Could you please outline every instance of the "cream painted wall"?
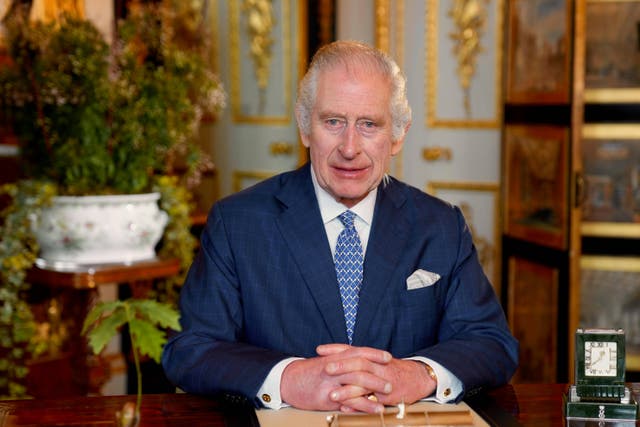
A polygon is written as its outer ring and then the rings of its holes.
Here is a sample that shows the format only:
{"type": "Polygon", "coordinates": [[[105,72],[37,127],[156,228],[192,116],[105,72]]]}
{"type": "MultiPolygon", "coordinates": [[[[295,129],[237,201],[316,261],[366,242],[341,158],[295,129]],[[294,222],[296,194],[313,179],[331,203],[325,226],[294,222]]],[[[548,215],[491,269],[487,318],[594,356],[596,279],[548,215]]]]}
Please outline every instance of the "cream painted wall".
{"type": "Polygon", "coordinates": [[[481,41],[484,51],[478,58],[478,66],[470,90],[472,117],[466,119],[463,106],[463,92],[456,74],[457,58],[453,51],[453,42],[449,35],[457,29],[448,13],[455,2],[451,0],[402,0],[387,2],[388,12],[382,19],[374,15],[376,0],[338,0],[337,35],[339,39],[355,39],[376,43],[375,25],[388,25],[391,50],[389,53],[397,59],[408,78],[408,96],[413,112],[413,123],[405,141],[403,152],[393,165],[392,174],[421,189],[431,188],[436,195],[454,204],[465,206],[467,219],[472,225],[478,248],[484,255],[485,271],[499,290],[500,228],[499,208],[500,156],[500,129],[501,111],[497,110],[501,92],[500,66],[501,56],[500,47],[502,0],[479,1],[487,11],[487,22],[481,41]],[[450,158],[427,162],[423,156],[424,148],[437,148],[450,152],[450,158]],[[429,105],[429,79],[437,76],[435,102],[429,105]],[[430,107],[435,107],[433,113],[439,123],[452,119],[449,124],[429,123],[427,117],[430,107]],[[475,125],[471,122],[487,121],[488,117],[496,120],[493,126],[475,125]],[[436,66],[429,68],[428,54],[434,54],[436,66]],[[428,37],[434,35],[438,38],[436,44],[428,37]]]}
{"type": "Polygon", "coordinates": [[[85,9],[86,17],[94,22],[97,27],[104,36],[107,41],[111,41],[114,28],[114,11],[113,2],[101,0],[85,0],[85,9]]]}

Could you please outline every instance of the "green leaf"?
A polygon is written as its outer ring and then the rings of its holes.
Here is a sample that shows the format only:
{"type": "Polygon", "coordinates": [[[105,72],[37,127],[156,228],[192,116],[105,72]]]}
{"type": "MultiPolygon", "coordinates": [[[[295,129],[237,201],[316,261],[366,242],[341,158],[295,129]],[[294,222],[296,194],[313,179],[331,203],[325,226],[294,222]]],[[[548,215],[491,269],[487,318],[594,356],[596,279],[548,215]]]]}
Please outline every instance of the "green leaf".
{"type": "Polygon", "coordinates": [[[132,344],[136,346],[140,354],[145,354],[149,356],[155,361],[159,363],[162,352],[162,348],[166,340],[165,332],[159,329],[151,323],[147,321],[138,319],[132,319],[129,323],[129,330],[132,336],[132,344]]]}
{"type": "Polygon", "coordinates": [[[118,332],[119,328],[127,322],[126,312],[123,308],[119,308],[114,311],[109,316],[104,318],[88,333],[89,345],[94,353],[95,354],[99,354],[106,345],[118,332]]]}
{"type": "Polygon", "coordinates": [[[82,332],[80,333],[85,334],[90,329],[103,314],[117,309],[123,306],[124,302],[117,300],[115,301],[105,302],[101,302],[95,305],[87,315],[83,323],[82,332]]]}
{"type": "Polygon", "coordinates": [[[171,306],[167,304],[158,302],[154,300],[141,299],[130,300],[130,308],[138,315],[145,318],[153,324],[156,324],[163,328],[170,328],[178,331],[182,329],[179,322],[179,312],[171,306]]]}

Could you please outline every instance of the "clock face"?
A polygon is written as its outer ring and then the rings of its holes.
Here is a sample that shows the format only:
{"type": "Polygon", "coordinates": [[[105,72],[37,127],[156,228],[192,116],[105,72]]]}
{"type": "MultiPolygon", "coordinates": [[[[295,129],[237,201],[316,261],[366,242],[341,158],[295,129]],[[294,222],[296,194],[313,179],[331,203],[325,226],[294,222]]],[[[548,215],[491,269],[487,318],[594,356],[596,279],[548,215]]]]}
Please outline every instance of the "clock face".
{"type": "Polygon", "coordinates": [[[584,346],[584,356],[585,376],[590,377],[614,377],[617,373],[617,342],[601,341],[585,341],[584,346]]]}

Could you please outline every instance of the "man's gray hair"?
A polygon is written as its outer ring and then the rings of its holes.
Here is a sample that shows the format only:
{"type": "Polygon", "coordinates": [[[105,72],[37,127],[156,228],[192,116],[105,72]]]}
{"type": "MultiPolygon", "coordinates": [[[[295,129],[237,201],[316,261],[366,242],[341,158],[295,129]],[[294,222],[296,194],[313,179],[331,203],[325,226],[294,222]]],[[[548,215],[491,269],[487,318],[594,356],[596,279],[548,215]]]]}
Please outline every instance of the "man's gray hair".
{"type": "Polygon", "coordinates": [[[314,55],[308,70],[299,85],[295,109],[299,127],[301,133],[309,135],[311,131],[311,118],[313,107],[316,101],[318,78],[321,73],[339,65],[347,67],[353,64],[365,66],[389,79],[392,89],[390,108],[392,119],[392,137],[397,140],[403,137],[407,126],[411,120],[411,111],[406,94],[406,78],[394,60],[384,53],[364,43],[353,41],[336,41],[320,48],[314,55]]]}

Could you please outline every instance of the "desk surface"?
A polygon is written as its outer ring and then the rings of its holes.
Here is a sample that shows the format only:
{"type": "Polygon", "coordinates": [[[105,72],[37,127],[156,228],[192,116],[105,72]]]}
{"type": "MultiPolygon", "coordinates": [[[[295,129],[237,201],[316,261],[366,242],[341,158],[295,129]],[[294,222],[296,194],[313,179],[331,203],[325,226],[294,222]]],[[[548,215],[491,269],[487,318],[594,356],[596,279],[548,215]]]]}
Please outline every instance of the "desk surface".
{"type": "MultiPolygon", "coordinates": [[[[502,427],[516,425],[548,427],[563,426],[562,403],[562,395],[567,387],[562,384],[519,384],[506,386],[466,400],[469,405],[487,420],[490,424],[502,427]]],[[[0,427],[17,426],[61,426],[65,425],[104,426],[115,425],[114,414],[126,401],[135,401],[135,396],[113,396],[28,400],[0,401],[0,427]]],[[[158,394],[143,396],[141,427],[148,426],[185,426],[258,427],[254,413],[250,408],[221,403],[215,400],[184,394],[158,394]]],[[[640,391],[640,384],[631,384],[635,391],[640,391]]]]}

